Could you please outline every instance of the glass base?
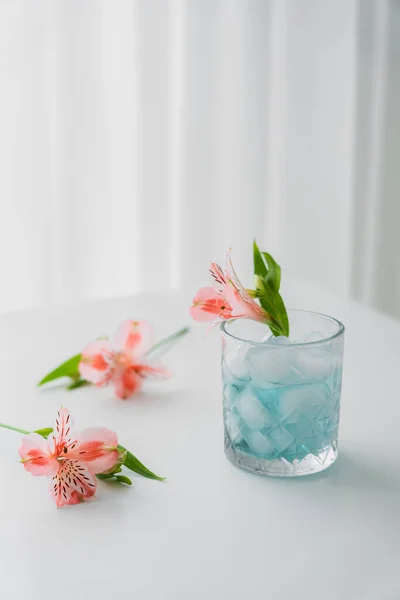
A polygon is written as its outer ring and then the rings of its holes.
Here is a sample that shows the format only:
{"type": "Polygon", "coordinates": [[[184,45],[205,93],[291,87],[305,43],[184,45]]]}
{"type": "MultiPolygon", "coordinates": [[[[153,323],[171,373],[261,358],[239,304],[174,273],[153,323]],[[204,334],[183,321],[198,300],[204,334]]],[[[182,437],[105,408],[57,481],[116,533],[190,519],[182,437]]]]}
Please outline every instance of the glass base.
{"type": "Polygon", "coordinates": [[[291,477],[315,474],[326,469],[334,463],[338,454],[336,441],[315,454],[310,453],[300,460],[294,460],[290,462],[283,458],[278,458],[271,460],[254,457],[239,450],[234,448],[231,441],[228,436],[225,436],[225,452],[228,459],[231,463],[238,467],[252,472],[261,475],[277,477],[291,477]]]}

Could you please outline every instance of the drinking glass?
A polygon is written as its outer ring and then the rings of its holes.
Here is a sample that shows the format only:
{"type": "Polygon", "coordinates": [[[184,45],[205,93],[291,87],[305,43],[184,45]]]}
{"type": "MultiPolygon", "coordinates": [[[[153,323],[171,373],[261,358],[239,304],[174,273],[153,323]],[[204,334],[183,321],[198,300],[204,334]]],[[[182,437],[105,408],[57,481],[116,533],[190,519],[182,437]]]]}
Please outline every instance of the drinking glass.
{"type": "Polygon", "coordinates": [[[289,310],[290,338],[273,337],[266,325],[245,319],[228,320],[221,324],[222,353],[223,413],[224,418],[225,450],[228,459],[237,466],[263,475],[280,476],[297,476],[311,474],[326,469],[336,460],[340,406],[344,337],[344,326],[335,318],[317,313],[299,310],[289,310]]]}

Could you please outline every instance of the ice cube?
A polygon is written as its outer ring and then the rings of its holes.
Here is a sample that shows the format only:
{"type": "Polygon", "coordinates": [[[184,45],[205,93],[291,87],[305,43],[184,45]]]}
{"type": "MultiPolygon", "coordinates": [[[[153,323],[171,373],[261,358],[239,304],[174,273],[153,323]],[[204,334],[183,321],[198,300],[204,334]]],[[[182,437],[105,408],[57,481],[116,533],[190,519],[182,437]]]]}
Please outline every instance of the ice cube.
{"type": "Polygon", "coordinates": [[[242,344],[228,349],[224,352],[222,359],[222,368],[223,374],[226,380],[235,383],[235,380],[244,381],[248,381],[250,377],[248,366],[246,358],[247,354],[247,347],[242,344]]]}
{"type": "Polygon", "coordinates": [[[256,379],[251,379],[251,385],[254,392],[267,410],[270,415],[278,416],[277,410],[278,406],[279,396],[279,391],[282,386],[277,386],[273,384],[263,382],[256,379]]]}
{"type": "Polygon", "coordinates": [[[304,376],[306,380],[313,381],[324,381],[331,375],[336,367],[341,365],[341,360],[343,349],[343,340],[341,339],[330,341],[326,341],[321,344],[311,344],[326,339],[326,335],[318,331],[310,331],[299,341],[306,344],[310,342],[310,346],[306,345],[298,348],[298,368],[304,376]]]}
{"type": "Polygon", "coordinates": [[[297,365],[298,371],[302,374],[305,381],[325,381],[332,373],[333,360],[331,349],[329,346],[323,345],[317,345],[308,347],[305,346],[297,350],[297,365]]]}
{"type": "Polygon", "coordinates": [[[226,429],[231,441],[237,444],[243,440],[243,435],[237,422],[232,412],[228,411],[225,414],[225,425],[226,429]]]}
{"type": "Polygon", "coordinates": [[[276,453],[274,448],[265,435],[264,435],[259,431],[250,431],[245,437],[246,441],[251,452],[252,452],[256,455],[268,458],[272,457],[276,453]]]}
{"type": "Polygon", "coordinates": [[[274,343],[270,342],[266,343],[264,347],[259,346],[250,349],[247,354],[247,359],[252,377],[258,381],[262,381],[266,384],[292,384],[304,382],[304,376],[299,372],[297,362],[297,350],[291,347],[285,347],[289,342],[282,342],[288,338],[280,339],[276,337],[274,343]]]}
{"type": "Polygon", "coordinates": [[[251,385],[258,395],[259,389],[261,395],[265,395],[269,390],[275,390],[281,386],[276,384],[265,379],[265,375],[259,374],[252,371],[251,378],[251,385]]]}
{"type": "Polygon", "coordinates": [[[279,394],[278,405],[279,415],[283,418],[288,418],[295,412],[300,413],[306,416],[311,420],[317,415],[326,399],[326,395],[323,384],[314,384],[312,385],[306,385],[286,386],[282,388],[279,394]]]}
{"type": "Polygon", "coordinates": [[[270,424],[270,416],[259,399],[250,388],[245,388],[236,398],[236,402],[235,407],[238,414],[246,425],[251,429],[262,429],[270,424]]]}
{"type": "Polygon", "coordinates": [[[227,407],[231,407],[234,404],[236,397],[240,391],[236,386],[229,383],[226,383],[223,388],[224,403],[227,407]]]}
{"type": "Polygon", "coordinates": [[[297,411],[302,398],[301,386],[286,386],[282,388],[279,394],[278,403],[278,408],[279,414],[281,418],[287,418],[291,415],[297,411]]]}
{"type": "Polygon", "coordinates": [[[284,423],[285,428],[294,438],[298,440],[303,438],[312,434],[312,428],[313,422],[301,412],[296,411],[295,413],[292,413],[284,423]]]}
{"type": "Polygon", "coordinates": [[[283,451],[291,445],[295,438],[289,432],[286,428],[282,426],[278,426],[273,429],[269,434],[268,438],[271,443],[275,449],[279,452],[283,451]]]}
{"type": "Polygon", "coordinates": [[[288,337],[284,336],[271,336],[266,340],[268,344],[279,345],[290,345],[292,342],[288,337]]]}

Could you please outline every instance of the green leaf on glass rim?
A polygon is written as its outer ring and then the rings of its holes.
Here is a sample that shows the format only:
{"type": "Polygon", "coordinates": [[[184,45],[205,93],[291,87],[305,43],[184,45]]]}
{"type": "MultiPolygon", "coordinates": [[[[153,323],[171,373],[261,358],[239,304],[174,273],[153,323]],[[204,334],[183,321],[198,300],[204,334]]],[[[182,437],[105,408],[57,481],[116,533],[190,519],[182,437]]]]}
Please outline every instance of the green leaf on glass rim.
{"type": "Polygon", "coordinates": [[[41,429],[36,430],[32,433],[36,433],[40,435],[45,438],[46,438],[53,432],[53,428],[43,428],[41,429]]]}
{"type": "Polygon", "coordinates": [[[271,255],[265,252],[262,252],[262,255],[265,259],[268,266],[268,272],[266,278],[266,282],[277,292],[279,291],[281,279],[281,268],[276,262],[271,255]]]}
{"type": "Polygon", "coordinates": [[[79,369],[79,365],[81,358],[81,354],[77,354],[60,365],[55,369],[46,375],[37,385],[38,387],[44,384],[55,380],[62,377],[68,377],[74,380],[78,380],[80,378],[79,369]]]}
{"type": "Polygon", "coordinates": [[[254,240],[253,245],[253,252],[254,270],[254,274],[263,278],[267,278],[268,270],[266,266],[262,255],[257,245],[256,240],[254,240]]]}
{"type": "Polygon", "coordinates": [[[255,240],[254,239],[253,247],[254,275],[260,277],[267,282],[274,291],[278,292],[280,287],[281,277],[281,269],[280,267],[269,253],[263,252],[260,251],[255,240]]]}
{"type": "Polygon", "coordinates": [[[274,336],[289,336],[289,325],[286,308],[279,292],[281,280],[281,268],[269,253],[260,251],[254,239],[253,249],[254,261],[254,270],[256,290],[252,293],[252,297],[258,298],[261,306],[272,317],[273,322],[268,324],[274,336]]]}
{"type": "Polygon", "coordinates": [[[261,305],[273,318],[273,322],[270,326],[271,331],[275,335],[289,336],[289,324],[286,309],[283,301],[279,293],[279,292],[274,291],[265,281],[263,290],[260,290],[259,299],[261,305]]]}
{"type": "Polygon", "coordinates": [[[267,311],[273,318],[273,321],[268,324],[274,336],[280,336],[285,335],[284,331],[282,327],[276,314],[276,308],[272,298],[272,294],[267,295],[260,292],[258,297],[261,305],[263,309],[267,311]]]}
{"type": "Polygon", "coordinates": [[[126,452],[126,456],[123,462],[123,465],[134,472],[144,477],[151,479],[160,481],[164,481],[166,479],[155,474],[148,469],[129,451],[121,445],[118,445],[118,449],[126,452]]]}
{"type": "Polygon", "coordinates": [[[276,309],[276,313],[283,332],[283,336],[289,337],[289,322],[287,313],[286,308],[281,296],[277,291],[274,296],[274,301],[276,309]]]}

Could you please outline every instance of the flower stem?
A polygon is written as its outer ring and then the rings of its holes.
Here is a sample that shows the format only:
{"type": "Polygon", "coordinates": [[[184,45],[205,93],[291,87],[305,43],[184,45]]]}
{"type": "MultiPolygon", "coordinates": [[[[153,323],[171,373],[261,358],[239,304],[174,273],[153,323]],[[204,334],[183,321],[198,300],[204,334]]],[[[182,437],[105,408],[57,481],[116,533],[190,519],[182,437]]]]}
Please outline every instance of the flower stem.
{"type": "Polygon", "coordinates": [[[0,422],[0,427],[4,428],[21,433],[22,434],[28,434],[31,432],[20,428],[13,427],[13,426],[1,423],[0,422]]]}
{"type": "Polygon", "coordinates": [[[147,355],[153,354],[154,352],[158,350],[162,347],[171,344],[184,335],[189,332],[190,328],[188,327],[184,327],[170,335],[162,339],[153,346],[152,347],[147,353],[147,355]]]}

